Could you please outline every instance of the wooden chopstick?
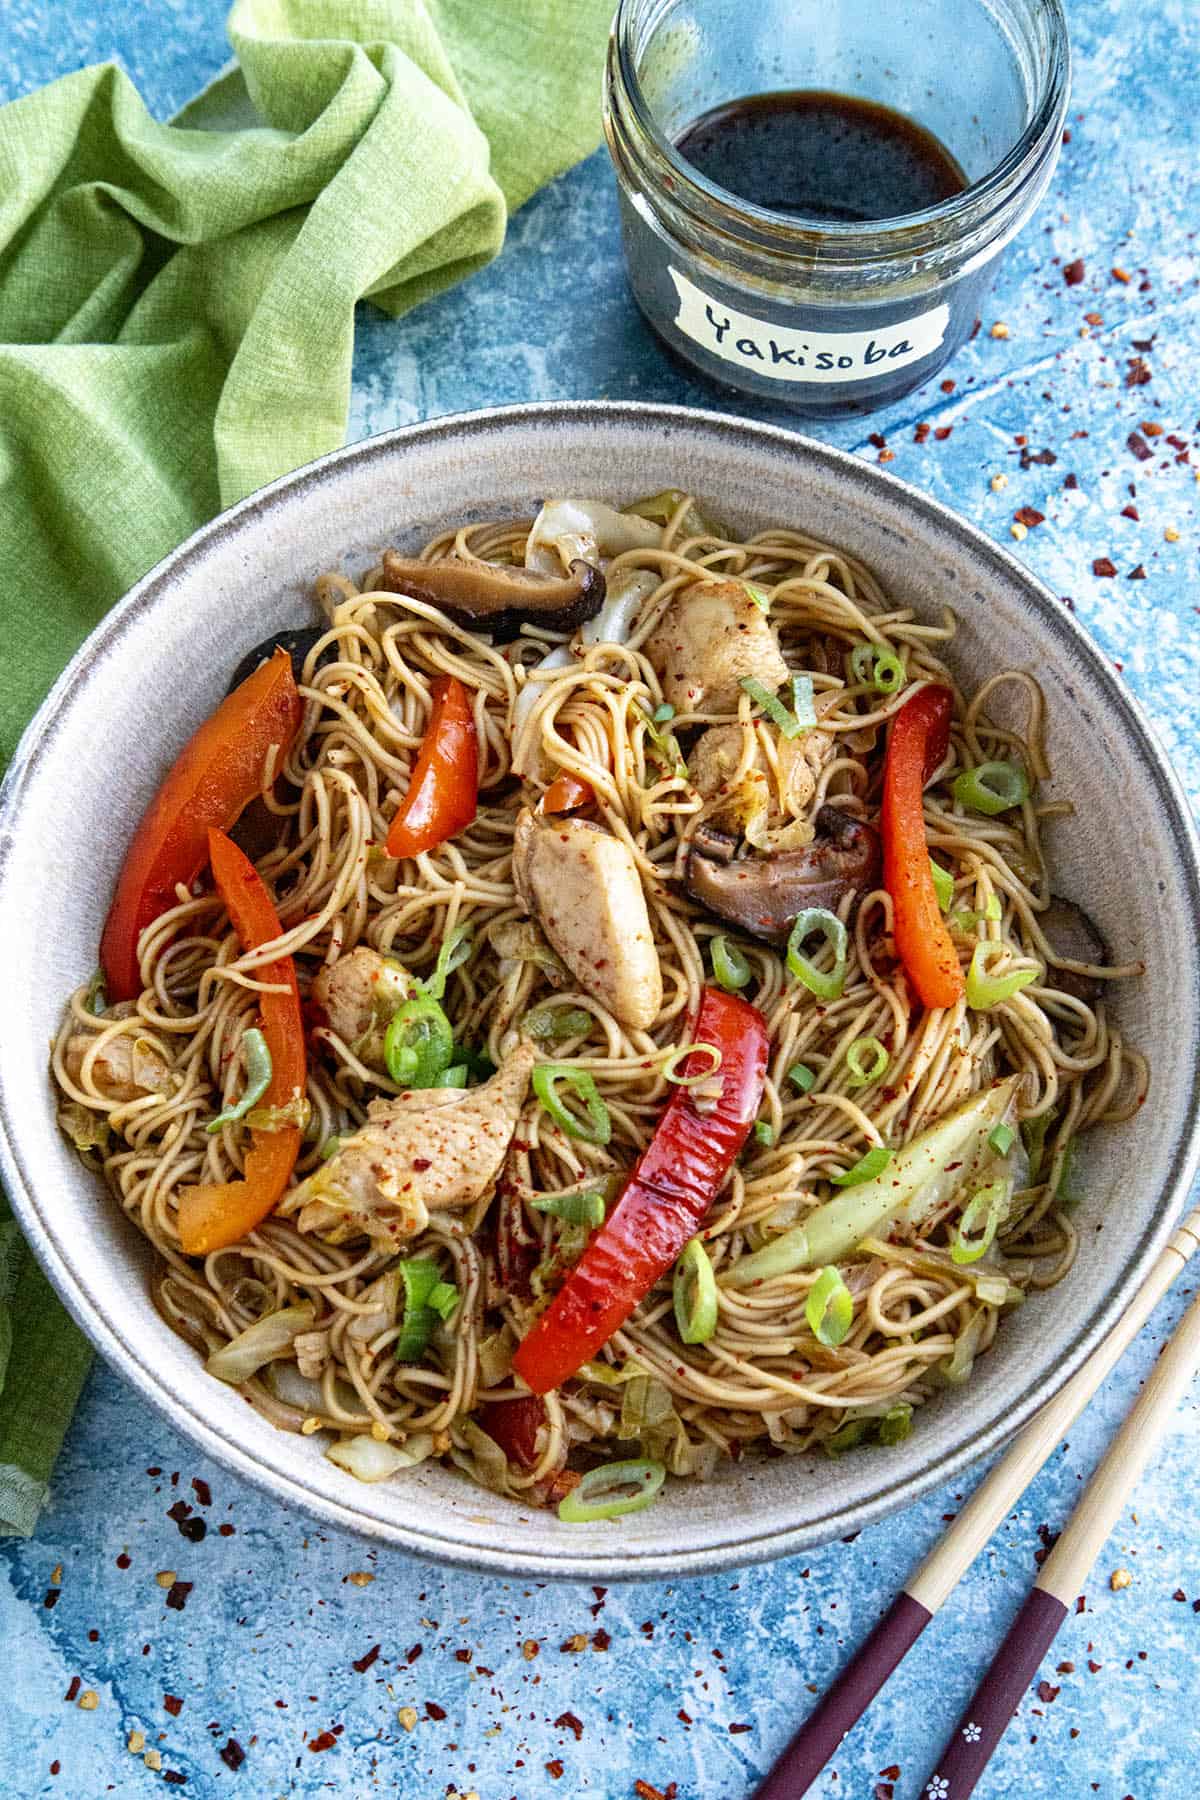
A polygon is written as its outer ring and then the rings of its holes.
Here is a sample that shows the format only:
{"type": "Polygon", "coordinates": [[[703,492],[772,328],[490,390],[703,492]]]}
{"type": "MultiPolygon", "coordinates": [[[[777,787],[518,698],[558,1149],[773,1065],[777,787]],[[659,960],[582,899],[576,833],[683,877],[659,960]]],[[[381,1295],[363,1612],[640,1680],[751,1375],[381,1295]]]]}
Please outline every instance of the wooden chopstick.
{"type": "MultiPolygon", "coordinates": [[[[1178,1228],[1127,1309],[1101,1345],[1023,1431],[978,1488],[790,1742],[756,1791],[754,1800],[801,1800],[845,1735],[872,1701],[1117,1362],[1200,1244],[1199,1207],[1178,1228]]],[[[970,1793],[1111,1526],[1200,1358],[1200,1303],[1194,1302],[1136,1407],[1085,1494],[1070,1525],[1044,1565],[1034,1589],[926,1789],[942,1800],[962,1800],[970,1793]],[[1131,1430],[1147,1434],[1148,1446],[1135,1462],[1125,1438],[1131,1430]],[[987,1717],[981,1717],[980,1694],[990,1681],[987,1717]],[[1092,1494],[1108,1471],[1102,1495],[1092,1494]]]]}

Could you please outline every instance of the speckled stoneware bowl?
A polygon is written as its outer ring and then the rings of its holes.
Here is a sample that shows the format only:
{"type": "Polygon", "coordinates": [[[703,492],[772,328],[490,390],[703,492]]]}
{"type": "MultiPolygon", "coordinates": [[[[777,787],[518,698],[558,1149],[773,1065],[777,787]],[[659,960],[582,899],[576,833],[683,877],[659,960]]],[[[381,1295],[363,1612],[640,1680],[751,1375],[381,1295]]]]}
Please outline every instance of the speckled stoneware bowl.
{"type": "Polygon", "coordinates": [[[27,732],[5,792],[0,839],[0,904],[5,940],[5,1023],[0,1042],[3,1172],[24,1230],[71,1311],[115,1368],[207,1452],[288,1503],[402,1549],[491,1570],[595,1580],[705,1572],[802,1549],[875,1521],[999,1445],[1064,1381],[1114,1321],[1163,1240],[1197,1161],[1200,884],[1196,843],[1182,793],[1126,690],[1068,613],[1026,570],[961,520],[879,469],[782,430],[676,408],[596,403],[531,406],[438,420],[361,443],[274,484],[206,527],[145,578],[92,635],[27,732]],[[360,1486],[324,1459],[320,1442],[275,1431],[228,1388],[205,1376],[199,1358],[160,1321],[147,1292],[148,1248],[58,1134],[45,1063],[64,995],[93,969],[100,926],[132,826],[184,739],[219,701],[236,660],[270,630],[311,619],[312,578],[332,565],[360,571],[388,544],[415,546],[448,521],[531,513],[545,494],[603,495],[619,501],[668,486],[684,486],[744,532],[775,523],[804,526],[866,560],[897,599],[927,614],[950,604],[962,625],[953,655],[967,687],[1003,664],[1034,670],[1046,690],[1054,796],[1071,797],[1077,813],[1049,833],[1056,886],[1096,916],[1118,961],[1146,960],[1145,980],[1121,986],[1115,1001],[1123,1026],[1154,1062],[1150,1102],[1130,1125],[1090,1136],[1081,1166],[1081,1252],[1068,1280],[1009,1319],[969,1385],[922,1409],[910,1439],[884,1454],[745,1461],[704,1484],[673,1483],[655,1507],[622,1521],[581,1528],[482,1493],[453,1472],[427,1465],[385,1485],[360,1486]]]}

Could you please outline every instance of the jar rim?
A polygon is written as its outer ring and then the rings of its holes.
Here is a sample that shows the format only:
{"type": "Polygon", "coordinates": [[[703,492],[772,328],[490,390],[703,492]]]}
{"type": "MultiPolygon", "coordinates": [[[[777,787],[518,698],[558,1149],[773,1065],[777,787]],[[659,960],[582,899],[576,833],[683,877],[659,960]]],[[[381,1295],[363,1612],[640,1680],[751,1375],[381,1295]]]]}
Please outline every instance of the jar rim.
{"type": "Polygon", "coordinates": [[[954,195],[927,208],[868,223],[807,218],[775,210],[744,199],[710,179],[682,156],[660,127],[638,76],[633,43],[634,16],[645,0],[618,0],[610,38],[614,63],[637,124],[672,173],[675,202],[717,210],[725,230],[781,252],[810,256],[819,243],[823,255],[848,255],[874,260],[910,252],[933,232],[939,237],[977,230],[982,220],[1005,207],[1022,172],[1041,163],[1049,144],[1056,147],[1066,109],[1070,78],[1070,44],[1063,0],[1033,0],[1049,26],[1047,52],[1028,122],[1006,154],[986,173],[954,195]]]}

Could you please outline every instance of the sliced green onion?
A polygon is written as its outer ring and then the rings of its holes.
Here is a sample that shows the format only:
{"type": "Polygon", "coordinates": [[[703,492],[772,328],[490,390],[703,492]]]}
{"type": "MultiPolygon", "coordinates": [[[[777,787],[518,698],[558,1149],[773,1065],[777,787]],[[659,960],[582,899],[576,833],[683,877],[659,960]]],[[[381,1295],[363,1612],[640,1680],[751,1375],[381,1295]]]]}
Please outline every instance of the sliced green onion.
{"type": "Polygon", "coordinates": [[[667,1059],[662,1071],[664,1078],[674,1085],[686,1088],[698,1087],[707,1082],[720,1070],[724,1055],[715,1045],[701,1041],[695,1041],[676,1048],[667,1059]],[[691,1057],[693,1053],[702,1054],[710,1059],[707,1066],[698,1071],[686,1076],[676,1072],[679,1067],[691,1057]]]}
{"type": "Polygon", "coordinates": [[[968,1006],[975,1011],[989,1010],[1011,998],[1018,992],[1041,977],[1041,968],[1025,969],[998,976],[988,974],[987,965],[1006,948],[996,940],[981,940],[975,947],[966,977],[965,989],[968,1006]]]}
{"type": "Polygon", "coordinates": [[[764,614],[769,612],[771,603],[771,596],[767,591],[750,582],[744,582],[744,586],[749,597],[753,602],[764,614]]]}
{"type": "Polygon", "coordinates": [[[331,1135],[322,1145],[319,1152],[319,1159],[323,1162],[328,1161],[337,1154],[341,1147],[342,1141],[341,1137],[337,1135],[331,1135]]]}
{"type": "Polygon", "coordinates": [[[538,1196],[530,1201],[532,1208],[541,1213],[559,1218],[569,1225],[584,1225],[594,1229],[603,1223],[606,1215],[606,1195],[600,1187],[583,1190],[573,1190],[538,1196]]]}
{"type": "Polygon", "coordinates": [[[433,996],[425,992],[401,1004],[390,1021],[384,1038],[384,1057],[389,1076],[398,1086],[415,1089],[431,1087],[442,1072],[450,1066],[454,1048],[452,1027],[443,1009],[433,996]]]}
{"type": "Polygon", "coordinates": [[[676,717],[676,709],[673,704],[663,701],[654,710],[652,716],[653,722],[662,723],[668,722],[676,717]]]}
{"type": "Polygon", "coordinates": [[[432,1085],[437,1088],[448,1089],[465,1089],[468,1082],[468,1069],[466,1063],[457,1063],[442,1071],[435,1079],[432,1085]]]}
{"type": "Polygon", "coordinates": [[[1059,1174],[1054,1193],[1055,1200],[1067,1206],[1076,1205],[1081,1196],[1071,1188],[1075,1172],[1075,1153],[1076,1141],[1073,1137],[1068,1139],[1063,1148],[1059,1174]]]}
{"type": "Polygon", "coordinates": [[[711,939],[710,950],[714,979],[726,992],[737,992],[750,981],[752,972],[748,960],[736,945],[731,945],[723,933],[711,939]]]}
{"type": "Polygon", "coordinates": [[[905,684],[906,673],[903,663],[895,653],[886,647],[873,642],[856,646],[851,654],[851,670],[854,680],[868,684],[878,693],[893,694],[905,684]]]}
{"type": "Polygon", "coordinates": [[[1029,1176],[1031,1184],[1036,1181],[1043,1160],[1046,1136],[1050,1125],[1055,1117],[1056,1109],[1052,1108],[1036,1117],[1023,1121],[1019,1126],[1029,1165],[1029,1176]]]}
{"type": "Polygon", "coordinates": [[[901,1402],[888,1410],[880,1421],[878,1428],[878,1440],[881,1445],[890,1446],[902,1442],[910,1435],[912,1427],[913,1408],[909,1403],[901,1402]]]}
{"type": "Polygon", "coordinates": [[[854,1313],[853,1299],[838,1268],[834,1266],[826,1266],[821,1270],[809,1292],[805,1303],[805,1316],[810,1330],[817,1341],[826,1346],[835,1346],[844,1341],[852,1326],[854,1313]]]}
{"type": "Polygon", "coordinates": [[[873,1422],[870,1418],[861,1416],[846,1419],[838,1429],[822,1441],[822,1446],[828,1455],[835,1459],[842,1454],[859,1446],[867,1436],[873,1422]]]}
{"type": "Polygon", "coordinates": [[[1008,761],[988,761],[972,769],[962,771],[953,781],[952,790],[955,800],[969,809],[987,816],[996,816],[1022,803],[1029,797],[1030,789],[1028,779],[1023,769],[1008,761]]]}
{"type": "Polygon", "coordinates": [[[854,1089],[863,1087],[882,1078],[889,1066],[890,1055],[878,1038],[872,1035],[866,1035],[852,1042],[846,1051],[846,1062],[851,1074],[850,1087],[854,1089]],[[864,1065],[864,1058],[869,1056],[871,1061],[864,1065]]]}
{"type": "Polygon", "coordinates": [[[1010,1181],[999,1181],[987,1185],[976,1193],[962,1213],[951,1244],[951,1259],[957,1265],[969,1265],[979,1260],[991,1246],[1000,1225],[1008,1214],[1012,1190],[1010,1181]]]}
{"type": "Polygon", "coordinates": [[[994,1127],[988,1138],[988,1145],[998,1155],[1002,1157],[1007,1156],[1012,1147],[1015,1140],[1015,1135],[1012,1129],[1008,1124],[1001,1122],[994,1127]]]}
{"type": "Polygon", "coordinates": [[[579,1483],[560,1502],[558,1512],[560,1520],[567,1523],[585,1523],[614,1518],[639,1511],[650,1505],[663,1485],[667,1471],[662,1464],[645,1458],[604,1464],[585,1473],[579,1483]]]}
{"type": "Polygon", "coordinates": [[[448,1321],[458,1307],[460,1299],[459,1291],[455,1285],[440,1280],[429,1295],[427,1304],[444,1323],[448,1321]]]}
{"type": "Polygon", "coordinates": [[[963,931],[970,931],[976,929],[982,923],[998,922],[1002,917],[1002,908],[998,895],[992,894],[988,898],[983,911],[956,911],[951,916],[951,923],[954,928],[963,931]]]}
{"type": "Polygon", "coordinates": [[[261,1029],[251,1027],[242,1034],[241,1048],[246,1074],[246,1085],[241,1096],[206,1125],[206,1132],[211,1135],[216,1134],[227,1124],[240,1120],[255,1106],[265,1093],[272,1079],[273,1069],[271,1054],[261,1029]]]}
{"type": "Polygon", "coordinates": [[[423,993],[433,1000],[440,1001],[443,997],[447,980],[450,974],[468,959],[472,950],[472,935],[470,927],[463,925],[456,927],[444,940],[440,947],[433,972],[428,979],[417,984],[423,993]]]}
{"type": "Polygon", "coordinates": [[[941,912],[946,913],[952,902],[955,884],[953,875],[930,858],[930,869],[938,905],[941,912]]]}
{"type": "Polygon", "coordinates": [[[718,1302],[716,1282],[710,1258],[701,1240],[696,1237],[689,1241],[676,1264],[673,1287],[674,1312],[680,1337],[685,1344],[694,1345],[708,1342],[717,1330],[718,1302]]]}
{"type": "Polygon", "coordinates": [[[107,990],[103,971],[97,967],[90,980],[84,998],[84,1008],[95,1017],[101,1015],[107,1010],[107,990]]]}
{"type": "Polygon", "coordinates": [[[873,1147],[848,1169],[830,1177],[832,1183],[841,1187],[852,1187],[877,1178],[888,1164],[894,1152],[886,1146],[878,1145],[873,1147]]]}
{"type": "Polygon", "coordinates": [[[792,740],[815,724],[811,677],[794,676],[792,680],[794,711],[789,711],[785,704],[755,677],[741,677],[739,684],[764,715],[768,716],[786,739],[792,740]]]}
{"type": "Polygon", "coordinates": [[[585,1035],[592,1025],[592,1015],[582,1008],[574,1008],[563,1011],[548,1004],[532,1010],[524,1017],[522,1028],[535,1042],[554,1041],[585,1035]]]}
{"type": "Polygon", "coordinates": [[[432,1259],[412,1257],[398,1264],[404,1288],[404,1308],[400,1334],[394,1345],[395,1359],[401,1362],[416,1362],[423,1355],[439,1317],[430,1304],[432,1294],[442,1283],[437,1265],[432,1259]]]}
{"type": "Polygon", "coordinates": [[[840,997],[845,984],[848,954],[848,935],[846,927],[836,914],[825,908],[816,907],[803,910],[794,921],[788,941],[786,953],[787,966],[793,975],[818,998],[830,1000],[840,997]],[[805,939],[817,932],[821,933],[835,956],[832,970],[819,970],[801,948],[805,939]]]}
{"type": "Polygon", "coordinates": [[[790,1066],[787,1072],[787,1077],[800,1092],[808,1094],[816,1083],[816,1074],[811,1068],[802,1063],[797,1063],[790,1066]]]}
{"type": "Polygon", "coordinates": [[[775,1134],[773,1126],[768,1121],[760,1120],[755,1122],[754,1133],[757,1143],[765,1147],[773,1147],[775,1140],[775,1134]]]}
{"type": "Polygon", "coordinates": [[[992,893],[988,898],[981,917],[988,922],[999,922],[1003,915],[1002,905],[998,894],[992,893]]]}
{"type": "Polygon", "coordinates": [[[606,1145],[611,1138],[612,1128],[609,1110],[599,1095],[594,1078],[590,1073],[567,1064],[543,1063],[533,1068],[532,1083],[535,1094],[544,1111],[567,1135],[600,1146],[606,1145]],[[568,1108],[560,1098],[557,1091],[560,1084],[570,1089],[584,1107],[584,1116],[568,1108]]]}

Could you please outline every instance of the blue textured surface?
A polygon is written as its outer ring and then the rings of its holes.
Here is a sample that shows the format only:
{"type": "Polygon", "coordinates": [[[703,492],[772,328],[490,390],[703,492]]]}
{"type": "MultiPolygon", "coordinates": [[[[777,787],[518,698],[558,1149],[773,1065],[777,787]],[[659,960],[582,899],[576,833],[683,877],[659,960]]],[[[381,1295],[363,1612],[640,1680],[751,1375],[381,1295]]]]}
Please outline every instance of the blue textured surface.
{"type": "MultiPolygon", "coordinates": [[[[227,1793],[531,1800],[542,1795],[633,1797],[637,1778],[684,1800],[739,1800],[962,1499],[949,1488],[848,1543],[718,1581],[611,1589],[549,1588],[445,1572],[312,1527],[210,1465],[101,1367],[88,1386],[36,1539],[0,1550],[0,1641],[5,1693],[0,1795],[144,1793],[176,1774],[194,1800],[227,1793]],[[182,1496],[209,1522],[203,1542],[188,1541],[165,1511],[182,1496]],[[193,1586],[180,1612],[154,1577],[168,1569],[193,1586]],[[162,1756],[157,1775],[125,1747],[134,1729],[162,1756]],[[75,1679],[100,1697],[92,1712],[63,1701],[75,1679]],[[232,1734],[247,1752],[236,1775],[217,1755],[232,1734]]],[[[1007,258],[980,333],[938,381],[876,419],[821,430],[961,509],[1007,544],[1016,507],[1044,513],[1018,551],[1081,616],[1149,708],[1193,794],[1200,790],[1196,448],[1197,287],[1193,237],[1200,88],[1200,9],[1193,0],[1074,0],[1075,85],[1069,142],[1044,208],[1007,258]],[[1135,430],[1154,455],[1140,461],[1126,442],[1135,430]],[[1086,275],[1070,286],[1062,269],[1079,257],[1086,275]],[[1057,457],[1021,465],[1021,446],[1057,457]],[[1118,575],[1092,575],[1107,556],[1118,575]]],[[[1200,1550],[1195,1541],[1197,1417],[1194,1401],[1183,1412],[1041,1673],[1051,1686],[1028,1695],[978,1794],[1070,1800],[1182,1800],[1196,1792],[1200,1550]],[[1123,1564],[1133,1586],[1113,1593],[1106,1577],[1123,1564]]],[[[498,264],[400,324],[363,316],[356,360],[352,436],[460,408],[525,398],[604,395],[727,404],[665,361],[625,294],[607,159],[599,153],[519,214],[498,264]]],[[[1030,1582],[1042,1531],[1059,1526],[1195,1283],[1185,1280],[817,1786],[820,1796],[915,1800],[941,1743],[1030,1582]]],[[[218,69],[225,56],[220,0],[1,2],[0,99],[88,62],[116,52],[162,117],[218,69]]]]}

